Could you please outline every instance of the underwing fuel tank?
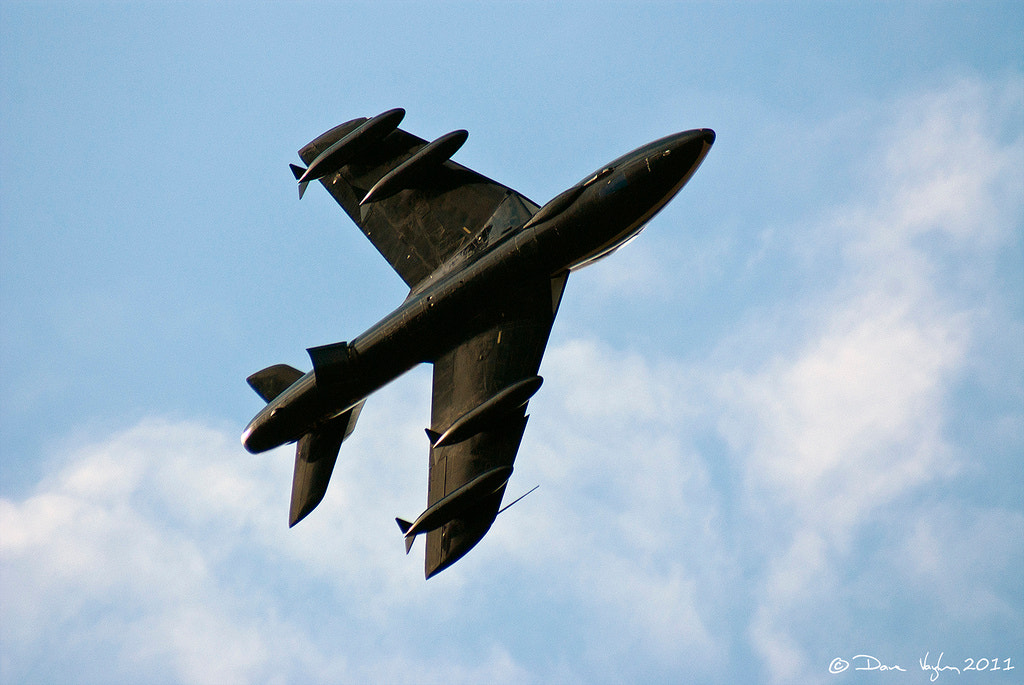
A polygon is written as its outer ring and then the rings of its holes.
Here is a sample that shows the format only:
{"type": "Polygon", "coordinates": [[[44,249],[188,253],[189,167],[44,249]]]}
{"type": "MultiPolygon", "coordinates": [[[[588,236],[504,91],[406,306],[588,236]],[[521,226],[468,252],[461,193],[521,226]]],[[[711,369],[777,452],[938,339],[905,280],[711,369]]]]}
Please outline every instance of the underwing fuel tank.
{"type": "Polygon", "coordinates": [[[356,155],[381,140],[397,128],[405,115],[405,109],[396,108],[378,115],[368,120],[343,138],[326,149],[312,161],[306,170],[296,165],[290,165],[299,187],[299,196],[301,200],[309,182],[316,180],[334,172],[350,161],[356,155]]]}
{"type": "Polygon", "coordinates": [[[502,466],[486,472],[439,500],[423,512],[412,524],[398,517],[396,521],[405,537],[406,553],[409,553],[416,535],[439,528],[499,489],[507,482],[513,470],[511,466],[502,466]]]}
{"type": "Polygon", "coordinates": [[[454,444],[469,438],[484,429],[491,420],[526,403],[539,389],[544,380],[539,376],[533,376],[512,384],[460,417],[442,433],[427,429],[426,432],[434,448],[454,444]]]}
{"type": "Polygon", "coordinates": [[[431,170],[449,160],[467,140],[468,132],[464,130],[456,130],[441,137],[426,145],[398,166],[382,177],[367,193],[359,204],[364,205],[370,202],[383,200],[414,184],[423,176],[429,174],[431,170]]]}

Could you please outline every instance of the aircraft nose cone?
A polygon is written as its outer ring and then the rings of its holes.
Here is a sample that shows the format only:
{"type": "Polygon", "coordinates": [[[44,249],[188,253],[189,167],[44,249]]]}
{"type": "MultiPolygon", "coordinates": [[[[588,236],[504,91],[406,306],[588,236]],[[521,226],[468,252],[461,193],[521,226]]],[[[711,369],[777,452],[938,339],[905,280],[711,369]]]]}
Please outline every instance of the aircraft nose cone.
{"type": "Polygon", "coordinates": [[[680,174],[687,178],[693,173],[703,160],[716,138],[716,133],[711,129],[703,128],[683,132],[675,136],[668,149],[658,160],[660,166],[668,176],[674,176],[680,174]]]}
{"type": "Polygon", "coordinates": [[[699,163],[700,161],[716,140],[716,133],[710,128],[700,128],[683,132],[676,135],[670,146],[675,151],[681,153],[686,157],[692,158],[691,162],[699,163]]]}

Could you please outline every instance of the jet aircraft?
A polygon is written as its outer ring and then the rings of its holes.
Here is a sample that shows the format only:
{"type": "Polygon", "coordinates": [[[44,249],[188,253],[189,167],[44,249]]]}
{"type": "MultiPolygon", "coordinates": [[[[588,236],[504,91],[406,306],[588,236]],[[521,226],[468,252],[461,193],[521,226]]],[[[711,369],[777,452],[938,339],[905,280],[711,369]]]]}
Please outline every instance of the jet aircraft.
{"type": "Polygon", "coordinates": [[[608,163],[541,207],[519,193],[450,160],[469,135],[460,129],[429,143],[399,128],[405,110],[394,109],[371,118],[357,118],[327,131],[298,151],[306,167],[291,165],[301,198],[310,182],[318,179],[409,287],[409,295],[398,308],[353,340],[307,349],[313,368],[308,374],[286,365],[269,366],[246,379],[267,404],[246,427],[241,441],[248,452],[259,453],[287,443],[297,443],[289,518],[292,527],[323,500],[342,442],[351,434],[367,396],[420,363],[433,364],[427,507],[412,523],[397,518],[408,551],[417,535],[426,535],[425,576],[429,578],[459,560],[486,534],[498,514],[527,421],[527,404],[543,383],[538,370],[569,273],[606,256],[633,238],[694,174],[716,138],[710,129],[690,130],[661,138],[608,163]]]}

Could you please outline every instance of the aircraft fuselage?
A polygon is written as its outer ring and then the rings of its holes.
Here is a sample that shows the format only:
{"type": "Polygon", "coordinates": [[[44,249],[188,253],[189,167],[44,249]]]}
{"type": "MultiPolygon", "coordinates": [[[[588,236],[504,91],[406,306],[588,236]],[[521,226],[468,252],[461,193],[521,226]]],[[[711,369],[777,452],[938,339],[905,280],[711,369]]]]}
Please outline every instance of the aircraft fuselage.
{"type": "Polygon", "coordinates": [[[321,358],[330,360],[297,380],[254,417],[241,438],[249,452],[257,453],[295,441],[352,408],[367,396],[420,363],[434,360],[471,333],[477,303],[515,295],[516,284],[539,275],[552,278],[600,259],[631,239],[682,187],[694,173],[714,141],[714,132],[700,128],[659,139],[615,160],[549,202],[532,217],[486,249],[443,265],[412,292],[402,305],[355,339],[322,352],[321,358]]]}

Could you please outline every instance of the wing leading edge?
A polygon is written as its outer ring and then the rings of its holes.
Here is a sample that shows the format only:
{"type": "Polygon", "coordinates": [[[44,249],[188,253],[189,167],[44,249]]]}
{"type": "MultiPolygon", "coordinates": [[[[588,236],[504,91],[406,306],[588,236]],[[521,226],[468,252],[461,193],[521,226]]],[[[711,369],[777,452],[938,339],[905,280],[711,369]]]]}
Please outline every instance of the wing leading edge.
{"type": "MultiPolygon", "coordinates": [[[[428,432],[432,439],[429,464],[428,509],[485,474],[512,468],[527,423],[526,402],[539,386],[537,374],[568,274],[555,278],[526,283],[479,313],[477,333],[434,362],[431,427],[428,432]],[[439,438],[454,435],[448,442],[439,438]]],[[[487,533],[499,511],[506,484],[504,479],[493,492],[483,492],[451,519],[427,533],[425,572],[427,579],[451,565],[469,551],[487,533]]]]}

